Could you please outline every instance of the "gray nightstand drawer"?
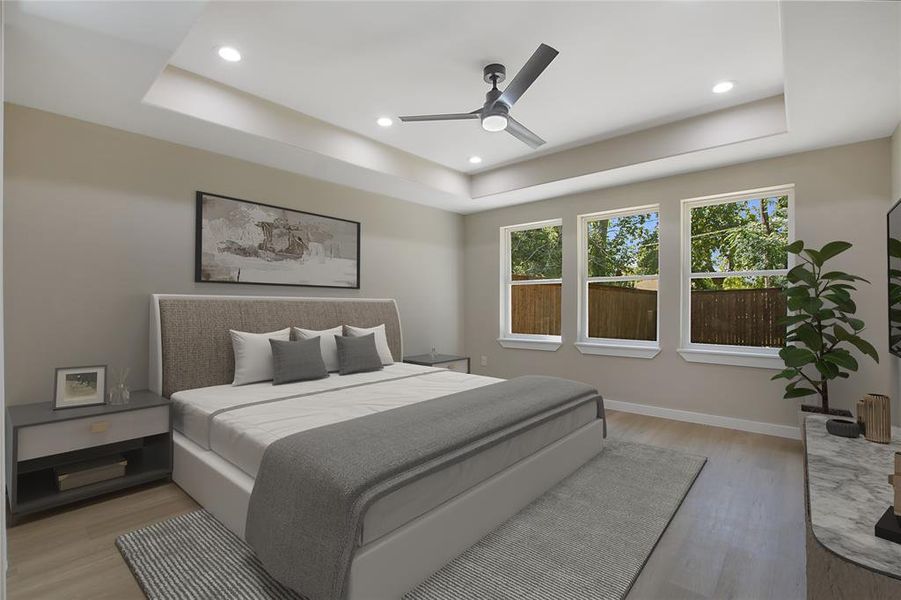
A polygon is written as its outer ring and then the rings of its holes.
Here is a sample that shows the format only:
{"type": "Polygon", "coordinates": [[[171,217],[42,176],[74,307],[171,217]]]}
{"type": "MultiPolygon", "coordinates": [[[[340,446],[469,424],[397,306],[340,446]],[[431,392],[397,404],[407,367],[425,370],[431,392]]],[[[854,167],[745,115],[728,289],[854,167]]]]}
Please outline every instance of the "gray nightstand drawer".
{"type": "Polygon", "coordinates": [[[442,363],[434,365],[435,367],[439,367],[458,372],[464,373],[468,373],[468,360],[463,359],[457,361],[442,363]]]}
{"type": "Polygon", "coordinates": [[[465,373],[469,373],[469,358],[464,356],[441,354],[423,354],[404,357],[404,362],[407,363],[433,367],[438,368],[443,368],[457,372],[465,373]]]}
{"type": "Polygon", "coordinates": [[[169,406],[159,406],[151,408],[91,417],[80,418],[61,422],[39,424],[20,428],[18,432],[18,453],[17,460],[21,461],[66,452],[168,432],[169,428],[169,406]]]}

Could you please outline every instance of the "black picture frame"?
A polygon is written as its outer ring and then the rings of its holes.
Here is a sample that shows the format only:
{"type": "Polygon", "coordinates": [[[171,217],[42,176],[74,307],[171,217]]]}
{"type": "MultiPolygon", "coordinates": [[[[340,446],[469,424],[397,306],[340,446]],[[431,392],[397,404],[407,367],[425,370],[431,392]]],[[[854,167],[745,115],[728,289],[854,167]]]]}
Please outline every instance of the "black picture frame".
{"type": "Polygon", "coordinates": [[[53,391],[53,400],[51,405],[53,410],[62,410],[107,404],[108,370],[108,365],[89,365],[87,366],[59,367],[55,368],[53,391]],[[83,371],[85,372],[94,371],[98,372],[97,382],[98,394],[99,398],[94,401],[65,404],[61,405],[61,399],[59,394],[60,386],[60,374],[67,371],[83,371]],[[102,371],[102,379],[99,373],[102,371]]]}
{"type": "Polygon", "coordinates": [[[361,286],[361,250],[362,244],[361,223],[357,221],[269,204],[197,190],[195,196],[195,282],[202,283],[214,283],[248,285],[260,285],[290,287],[309,287],[359,290],[361,286]],[[355,226],[356,246],[356,264],[355,285],[336,285],[305,283],[285,283],[247,280],[235,281],[220,279],[203,278],[203,258],[202,254],[203,240],[203,197],[216,198],[236,202],[282,211],[351,224],[355,226]]]}

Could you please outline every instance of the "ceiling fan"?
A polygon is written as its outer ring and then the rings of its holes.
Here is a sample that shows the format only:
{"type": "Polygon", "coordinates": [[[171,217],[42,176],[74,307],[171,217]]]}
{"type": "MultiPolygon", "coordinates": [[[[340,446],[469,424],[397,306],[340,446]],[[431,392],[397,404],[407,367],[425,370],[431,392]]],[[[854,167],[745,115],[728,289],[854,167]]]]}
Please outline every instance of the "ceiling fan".
{"type": "Polygon", "coordinates": [[[503,64],[488,64],[483,71],[483,77],[486,82],[492,84],[492,89],[487,93],[484,105],[480,108],[467,113],[461,113],[403,116],[398,117],[403,122],[467,120],[479,119],[484,130],[491,132],[506,131],[532,148],[537,148],[546,142],[508,114],[517,101],[542,73],[558,54],[557,50],[542,43],[503,91],[498,90],[497,85],[506,79],[506,70],[503,64]]]}

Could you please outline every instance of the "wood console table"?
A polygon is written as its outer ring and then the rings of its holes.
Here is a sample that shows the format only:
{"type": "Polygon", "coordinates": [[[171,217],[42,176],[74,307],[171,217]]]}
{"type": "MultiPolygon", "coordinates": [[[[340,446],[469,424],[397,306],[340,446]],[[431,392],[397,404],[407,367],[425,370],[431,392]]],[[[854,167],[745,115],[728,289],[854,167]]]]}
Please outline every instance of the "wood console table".
{"type": "Polygon", "coordinates": [[[886,478],[894,470],[894,453],[901,450],[901,429],[893,427],[893,443],[879,444],[867,441],[863,436],[853,439],[832,436],[825,429],[826,416],[814,415],[805,417],[802,423],[802,437],[805,447],[805,472],[807,572],[807,599],[813,600],[901,599],[901,545],[874,536],[874,525],[893,501],[893,491],[886,478]]]}

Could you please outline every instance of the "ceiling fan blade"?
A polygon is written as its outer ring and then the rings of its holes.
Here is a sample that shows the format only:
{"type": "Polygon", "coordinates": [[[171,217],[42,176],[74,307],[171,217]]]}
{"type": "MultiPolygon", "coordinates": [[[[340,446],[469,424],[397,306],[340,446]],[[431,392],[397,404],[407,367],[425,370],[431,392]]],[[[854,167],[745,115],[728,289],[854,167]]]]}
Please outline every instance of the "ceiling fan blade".
{"type": "Polygon", "coordinates": [[[508,85],[503,92],[495,102],[502,102],[510,108],[534,82],[559,53],[554,48],[542,43],[508,85]]]}
{"type": "Polygon", "coordinates": [[[468,113],[457,113],[441,114],[425,115],[403,116],[398,117],[401,122],[417,122],[440,121],[467,120],[480,118],[479,110],[468,113]]]}
{"type": "Polygon", "coordinates": [[[546,143],[545,141],[523,125],[511,117],[508,116],[508,123],[506,129],[507,132],[528,145],[534,149],[537,148],[546,143]]]}

